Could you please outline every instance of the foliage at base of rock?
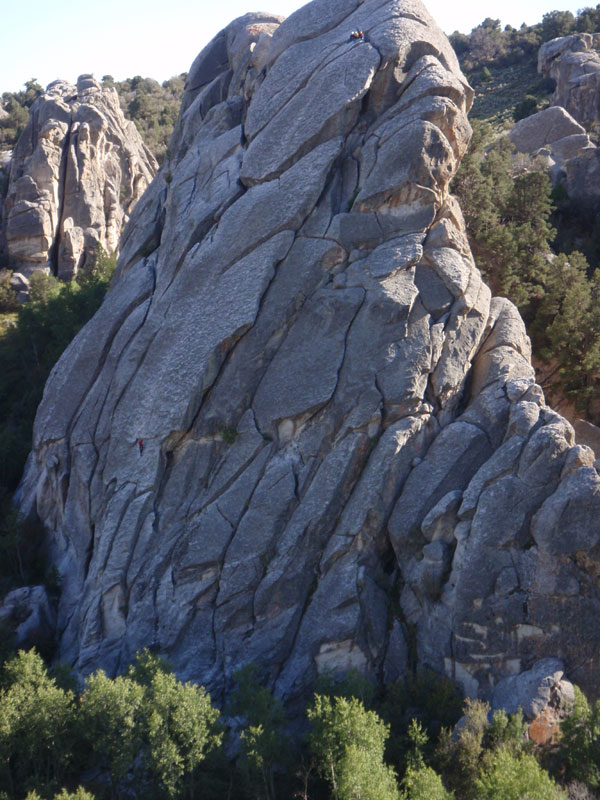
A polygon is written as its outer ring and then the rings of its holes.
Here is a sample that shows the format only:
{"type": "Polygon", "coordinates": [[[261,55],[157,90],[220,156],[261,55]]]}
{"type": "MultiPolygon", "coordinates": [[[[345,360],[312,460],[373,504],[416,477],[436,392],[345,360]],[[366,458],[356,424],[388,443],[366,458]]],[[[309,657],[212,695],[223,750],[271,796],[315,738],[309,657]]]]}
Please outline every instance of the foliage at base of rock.
{"type": "MultiPolygon", "coordinates": [[[[75,784],[86,771],[101,776],[102,796],[117,798],[142,793],[145,798],[193,797],[197,768],[210,752],[221,745],[222,733],[218,725],[219,713],[212,705],[203,687],[179,682],[158,658],[146,652],[139,656],[147,683],[140,683],[131,676],[140,674],[130,670],[128,675],[110,679],[101,670],[89,677],[80,696],[60,686],[35,651],[21,651],[4,666],[0,695],[0,785],[7,788],[9,797],[18,797],[28,790],[39,792],[46,797],[69,783],[75,784]]],[[[86,800],[87,792],[81,788],[73,794],[74,800],[86,800]]]]}
{"type": "Polygon", "coordinates": [[[567,764],[569,775],[573,778],[581,781],[593,788],[598,788],[600,784],[600,701],[590,704],[579,688],[575,686],[575,701],[572,714],[562,722],[560,745],[567,764]]]}
{"type": "Polygon", "coordinates": [[[476,796],[481,800],[535,800],[566,800],[567,796],[543,770],[533,756],[526,754],[514,755],[504,748],[500,748],[493,755],[487,767],[475,783],[476,796]]]}
{"type": "Polygon", "coordinates": [[[384,763],[384,751],[390,728],[382,722],[374,712],[365,710],[361,702],[354,698],[347,699],[338,697],[333,699],[316,694],[313,705],[307,712],[312,729],[309,739],[311,750],[318,761],[320,773],[329,781],[336,800],[357,800],[362,797],[371,800],[395,800],[399,797],[394,771],[384,763]]]}

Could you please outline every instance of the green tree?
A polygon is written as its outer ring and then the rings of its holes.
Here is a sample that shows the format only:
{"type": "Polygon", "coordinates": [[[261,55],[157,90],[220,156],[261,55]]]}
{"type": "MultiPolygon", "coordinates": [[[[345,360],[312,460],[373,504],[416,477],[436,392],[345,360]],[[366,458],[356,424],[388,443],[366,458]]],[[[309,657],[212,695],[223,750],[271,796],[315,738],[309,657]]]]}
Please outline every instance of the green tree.
{"type": "Polygon", "coordinates": [[[414,719],[409,724],[408,737],[411,744],[407,759],[407,767],[402,781],[403,795],[403,800],[453,800],[454,794],[446,791],[440,776],[430,767],[426,765],[424,757],[424,750],[428,742],[428,737],[420,722],[414,719]]]}
{"type": "MultiPolygon", "coordinates": [[[[0,313],[13,312],[17,310],[18,306],[16,294],[10,285],[11,272],[8,270],[0,270],[0,313]]],[[[0,199],[2,195],[0,190],[0,199]]]]}
{"type": "Polygon", "coordinates": [[[466,699],[464,709],[464,716],[458,725],[453,734],[448,730],[442,732],[437,747],[435,760],[439,770],[448,780],[450,784],[460,798],[471,798],[474,782],[479,774],[481,758],[484,752],[484,740],[489,727],[488,713],[490,709],[488,704],[478,700],[466,699]]]}
{"type": "Polygon", "coordinates": [[[136,776],[132,773],[136,760],[142,749],[145,688],[127,677],[110,678],[101,670],[88,678],[80,702],[79,717],[80,733],[84,751],[83,762],[89,768],[100,768],[109,779],[111,798],[120,798],[123,792],[135,787],[136,776]]]}
{"type": "Polygon", "coordinates": [[[582,781],[587,785],[595,789],[600,786],[600,701],[590,705],[579,687],[575,687],[575,702],[571,713],[561,724],[560,748],[567,763],[569,776],[582,781]]]}
{"type": "Polygon", "coordinates": [[[524,753],[517,755],[512,754],[506,748],[502,747],[493,753],[486,767],[475,782],[475,796],[480,800],[529,800],[566,800],[566,792],[562,791],[544,770],[539,765],[534,756],[524,753]]]}
{"type": "Polygon", "coordinates": [[[377,709],[382,718],[390,725],[391,734],[387,749],[389,757],[400,774],[405,770],[407,756],[414,748],[415,743],[410,733],[414,719],[417,717],[426,734],[423,755],[426,761],[432,747],[431,742],[435,741],[443,727],[449,728],[455,725],[462,715],[463,697],[456,684],[444,676],[440,676],[430,670],[425,669],[387,686],[385,695],[378,705],[377,709]]]}
{"type": "Polygon", "coordinates": [[[574,252],[568,256],[560,255],[551,260],[551,268],[543,299],[531,327],[531,335],[538,353],[548,364],[556,364],[544,387],[551,395],[568,397],[582,413],[589,413],[597,391],[597,376],[600,372],[600,271],[596,269],[588,279],[588,264],[582,254],[574,252]]]}
{"type": "Polygon", "coordinates": [[[394,771],[384,763],[385,742],[389,734],[389,727],[372,711],[365,710],[361,702],[353,698],[332,698],[315,695],[313,704],[307,713],[312,729],[309,738],[309,745],[316,759],[321,773],[329,782],[336,800],[353,800],[358,797],[370,800],[392,800],[399,797],[394,771]]]}
{"type": "Polygon", "coordinates": [[[94,795],[83,788],[80,785],[74,792],[70,792],[63,788],[59,793],[54,796],[53,800],[94,800],[94,795]]]}
{"type": "Polygon", "coordinates": [[[3,110],[7,112],[7,116],[0,120],[0,149],[13,147],[26,126],[29,118],[29,110],[35,99],[43,92],[42,88],[36,80],[32,78],[25,85],[25,89],[17,92],[6,92],[2,94],[1,103],[3,110]]]}
{"type": "Polygon", "coordinates": [[[516,104],[513,113],[513,119],[517,122],[537,112],[538,108],[538,101],[536,97],[528,93],[521,101],[516,104]]]}
{"type": "Polygon", "coordinates": [[[541,28],[542,41],[548,41],[554,38],[566,36],[572,32],[576,28],[574,15],[569,11],[552,11],[545,14],[542,19],[541,28]]]}
{"type": "Polygon", "coordinates": [[[268,800],[276,798],[275,775],[277,769],[288,764],[290,752],[289,740],[284,731],[286,719],[282,704],[260,680],[260,671],[256,665],[248,664],[235,673],[234,678],[236,685],[232,694],[228,708],[230,714],[243,717],[247,724],[241,735],[243,767],[250,782],[258,780],[262,787],[268,800]]]}
{"type": "Polygon", "coordinates": [[[211,704],[210,697],[203,687],[190,683],[180,683],[173,673],[165,671],[162,665],[157,664],[146,690],[144,702],[144,735],[148,746],[146,760],[148,767],[158,784],[161,796],[171,798],[183,796],[193,799],[195,790],[195,779],[194,772],[210,751],[221,745],[222,733],[218,724],[220,713],[211,704]]]}
{"type": "Polygon", "coordinates": [[[54,678],[50,676],[41,658],[35,651],[21,651],[4,665],[2,676],[3,687],[0,691],[0,785],[7,787],[12,796],[22,795],[29,790],[48,792],[55,791],[63,784],[72,756],[75,726],[75,704],[73,694],[58,687],[54,678]]]}
{"type": "Polygon", "coordinates": [[[31,302],[38,304],[45,304],[52,298],[56,297],[60,292],[61,285],[55,277],[42,271],[37,271],[30,277],[30,286],[29,293],[31,302]]]}

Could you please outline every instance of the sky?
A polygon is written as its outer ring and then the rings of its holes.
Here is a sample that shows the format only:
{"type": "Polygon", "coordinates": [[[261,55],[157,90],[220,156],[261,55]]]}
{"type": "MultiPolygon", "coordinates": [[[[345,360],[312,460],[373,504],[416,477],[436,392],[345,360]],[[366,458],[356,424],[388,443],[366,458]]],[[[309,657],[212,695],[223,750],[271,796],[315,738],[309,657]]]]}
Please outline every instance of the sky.
{"type": "MultiPolygon", "coordinates": [[[[173,0],[105,0],[101,3],[76,3],[71,0],[29,0],[24,7],[14,0],[4,0],[2,14],[3,41],[0,50],[0,92],[19,90],[27,79],[35,78],[44,86],[59,77],[74,82],[79,74],[92,73],[98,77],[109,74],[118,80],[139,75],[161,81],[187,70],[197,54],[212,37],[233,19],[249,11],[264,10],[287,16],[304,4],[303,0],[173,0]]],[[[566,0],[487,0],[450,2],[446,0],[424,0],[431,14],[447,34],[457,30],[467,33],[488,16],[518,28],[523,23],[532,24],[541,21],[543,14],[556,9],[575,12],[583,6],[597,3],[566,0]]]]}

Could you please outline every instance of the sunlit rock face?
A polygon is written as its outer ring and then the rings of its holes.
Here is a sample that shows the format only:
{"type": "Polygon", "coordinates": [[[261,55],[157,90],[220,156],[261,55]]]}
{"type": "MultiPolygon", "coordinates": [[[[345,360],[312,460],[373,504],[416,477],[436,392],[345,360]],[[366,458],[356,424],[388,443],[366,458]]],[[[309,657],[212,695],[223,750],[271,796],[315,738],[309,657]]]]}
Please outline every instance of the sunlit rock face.
{"type": "Polygon", "coordinates": [[[472,693],[486,694],[497,679],[524,671],[543,656],[562,657],[571,680],[588,686],[598,666],[598,564],[600,483],[591,449],[576,447],[571,426],[546,406],[531,366],[529,341],[517,310],[505,299],[492,297],[473,262],[460,209],[448,188],[470,138],[467,114],[473,97],[447,40],[420,3],[412,0],[316,0],[287,19],[253,13],[235,21],[209,44],[192,65],[168,161],[136,207],[124,234],[117,276],[101,309],[69,347],[50,378],[35,424],[34,447],[21,490],[23,509],[40,515],[49,533],[52,557],[63,579],[58,625],[60,655],[83,673],[101,666],[116,673],[145,645],[168,656],[181,677],[206,682],[218,698],[241,663],[257,662],[280,695],[289,699],[311,684],[319,670],[355,668],[390,681],[417,664],[448,673],[472,693]]]}
{"type": "Polygon", "coordinates": [[[3,215],[4,238],[10,267],[27,277],[37,270],[51,272],[62,280],[70,280],[89,263],[99,244],[109,253],[117,250],[122,229],[136,203],[156,174],[157,162],[144,144],[134,124],[126,120],[121,110],[116,90],[104,88],[91,76],[81,75],[76,86],[60,80],[50,84],[32,106],[29,121],[15,148],[11,162],[10,177],[3,215]]]}

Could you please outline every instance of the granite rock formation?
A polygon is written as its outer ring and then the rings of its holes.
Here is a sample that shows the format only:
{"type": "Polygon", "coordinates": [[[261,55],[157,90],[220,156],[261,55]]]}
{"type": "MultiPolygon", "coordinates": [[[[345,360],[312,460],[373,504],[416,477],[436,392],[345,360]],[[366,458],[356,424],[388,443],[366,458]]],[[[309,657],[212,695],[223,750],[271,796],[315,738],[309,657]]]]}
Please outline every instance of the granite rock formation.
{"type": "MultiPolygon", "coordinates": [[[[556,87],[552,100],[554,106],[533,116],[528,124],[531,130],[536,124],[541,134],[543,122],[551,127],[550,136],[556,135],[553,124],[558,118],[541,118],[555,109],[554,114],[562,113],[589,129],[600,121],[600,54],[597,49],[600,45],[600,34],[575,34],[552,40],[541,46],[538,56],[538,71],[555,79],[556,87]]],[[[600,149],[593,144],[583,129],[564,139],[551,144],[548,149],[549,167],[554,181],[563,180],[570,197],[596,202],[600,197],[600,149]]]]}
{"type": "Polygon", "coordinates": [[[122,229],[137,201],[142,195],[156,173],[156,161],[144,144],[134,124],[123,117],[115,89],[105,89],[90,75],[81,75],[75,86],[63,81],[52,82],[32,106],[28,125],[16,145],[11,162],[10,177],[3,215],[3,235],[11,268],[28,278],[36,269],[51,272],[63,280],[70,280],[83,268],[99,243],[108,253],[117,250],[122,229]]]}
{"type": "Polygon", "coordinates": [[[554,105],[562,106],[580,123],[587,126],[600,120],[600,54],[596,51],[600,44],[600,34],[579,33],[551,40],[541,46],[538,56],[538,72],[555,79],[556,86],[552,101],[554,105]]]}
{"type": "MultiPolygon", "coordinates": [[[[5,197],[8,187],[10,168],[10,163],[12,155],[12,151],[0,151],[0,259],[4,264],[7,258],[6,249],[6,244],[2,234],[4,227],[3,223],[4,217],[4,205],[5,197]]],[[[0,107],[0,112],[4,111],[0,107]]]]}
{"type": "Polygon", "coordinates": [[[320,670],[355,667],[386,679],[396,679],[417,663],[445,672],[472,694],[487,695],[497,680],[527,670],[541,658],[560,657],[571,679],[590,689],[599,668],[600,480],[591,450],[575,445],[572,426],[546,406],[531,365],[529,339],[512,303],[492,296],[473,262],[460,209],[448,187],[469,142],[471,93],[449,44],[418,0],[315,0],[286,19],[253,13],[235,21],[209,44],[192,66],[168,161],[136,207],[124,234],[116,278],[99,312],[74,340],[52,373],[36,418],[33,449],[20,491],[21,509],[43,519],[63,587],[58,614],[59,654],[83,673],[99,667],[117,672],[145,645],[169,657],[181,677],[205,682],[217,698],[241,663],[259,662],[282,697],[302,692],[320,670]]]}
{"type": "Polygon", "coordinates": [[[558,733],[561,720],[570,714],[575,702],[575,693],[573,685],[564,677],[564,664],[558,659],[547,658],[539,661],[530,669],[516,675],[503,678],[493,689],[490,699],[492,713],[496,710],[502,709],[509,714],[514,714],[521,710],[528,727],[528,737],[539,746],[550,743],[558,733]]]}
{"type": "Polygon", "coordinates": [[[532,158],[543,162],[553,183],[564,182],[571,197],[594,197],[600,193],[600,186],[594,165],[598,163],[598,149],[582,126],[561,106],[551,106],[517,122],[510,132],[509,137],[518,153],[526,154],[532,158]]]}

